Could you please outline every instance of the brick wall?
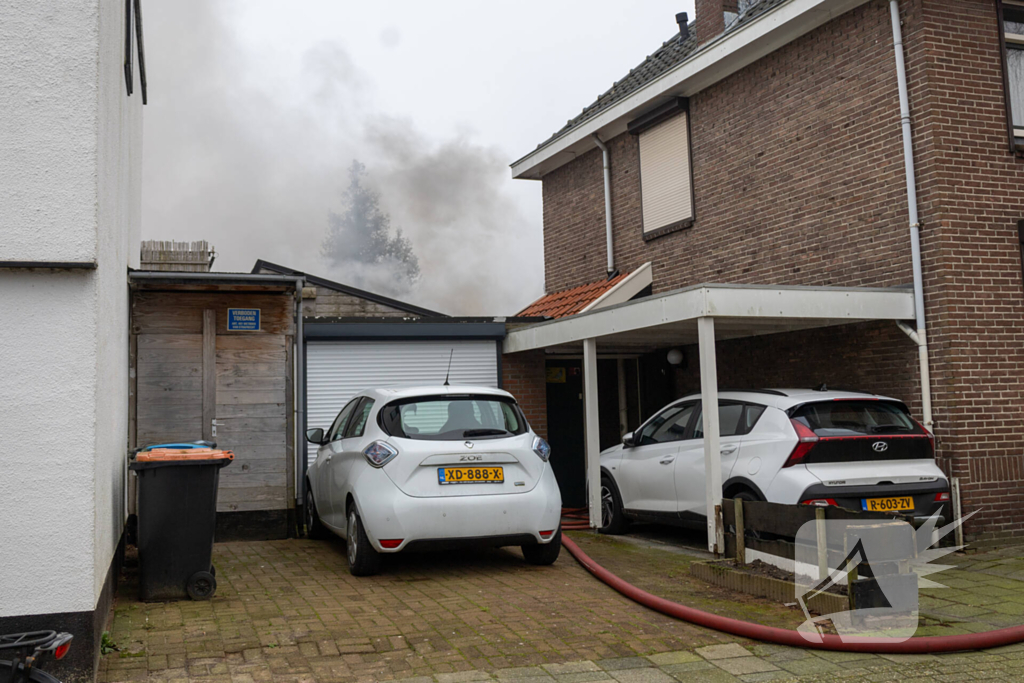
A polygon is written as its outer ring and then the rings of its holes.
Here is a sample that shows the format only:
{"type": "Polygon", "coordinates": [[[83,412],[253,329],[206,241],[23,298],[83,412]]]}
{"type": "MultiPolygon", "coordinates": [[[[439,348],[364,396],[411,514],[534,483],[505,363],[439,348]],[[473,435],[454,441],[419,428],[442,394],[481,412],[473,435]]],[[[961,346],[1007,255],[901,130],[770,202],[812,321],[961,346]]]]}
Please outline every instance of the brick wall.
{"type": "MultiPolygon", "coordinates": [[[[889,286],[909,284],[912,278],[897,87],[888,2],[872,0],[690,98],[696,221],[694,227],[647,242],[641,239],[638,141],[627,133],[611,140],[615,264],[624,272],[653,261],[655,293],[703,282],[800,285],[889,286]]],[[[1020,403],[1024,389],[1024,291],[1015,222],[1024,216],[1024,162],[1008,152],[996,18],[992,0],[901,0],[914,133],[935,417],[941,465],[962,481],[965,509],[982,511],[969,523],[968,536],[976,540],[1024,534],[1024,489],[1019,478],[1024,464],[1024,417],[1020,403]]],[[[721,343],[719,352],[720,386],[809,385],[824,381],[901,397],[920,415],[916,348],[891,325],[883,323],[721,343]]],[[[546,289],[552,292],[603,278],[605,265],[601,154],[596,149],[543,177],[546,289]]]]}
{"type": "Polygon", "coordinates": [[[503,388],[516,398],[534,432],[547,439],[547,414],[545,360],[543,351],[538,350],[502,356],[502,372],[503,388]]]}

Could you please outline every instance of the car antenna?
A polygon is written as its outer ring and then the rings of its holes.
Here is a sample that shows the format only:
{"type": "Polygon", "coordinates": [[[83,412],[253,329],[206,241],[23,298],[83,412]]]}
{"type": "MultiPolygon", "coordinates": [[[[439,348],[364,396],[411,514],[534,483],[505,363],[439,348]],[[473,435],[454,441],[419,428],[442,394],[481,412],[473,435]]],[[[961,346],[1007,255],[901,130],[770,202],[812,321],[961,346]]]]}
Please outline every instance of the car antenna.
{"type": "Polygon", "coordinates": [[[450,386],[449,383],[450,369],[454,350],[452,347],[449,360],[448,368],[446,372],[446,377],[443,386],[450,386]]]}

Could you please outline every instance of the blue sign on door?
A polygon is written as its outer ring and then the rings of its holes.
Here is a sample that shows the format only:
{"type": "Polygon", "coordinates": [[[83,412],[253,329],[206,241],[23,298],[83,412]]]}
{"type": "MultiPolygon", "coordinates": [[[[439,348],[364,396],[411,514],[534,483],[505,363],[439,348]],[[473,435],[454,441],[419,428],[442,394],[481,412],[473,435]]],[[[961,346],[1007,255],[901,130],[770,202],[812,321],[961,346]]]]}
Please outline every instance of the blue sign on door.
{"type": "Polygon", "coordinates": [[[228,308],[227,330],[232,331],[260,331],[260,309],[244,308],[228,308]]]}

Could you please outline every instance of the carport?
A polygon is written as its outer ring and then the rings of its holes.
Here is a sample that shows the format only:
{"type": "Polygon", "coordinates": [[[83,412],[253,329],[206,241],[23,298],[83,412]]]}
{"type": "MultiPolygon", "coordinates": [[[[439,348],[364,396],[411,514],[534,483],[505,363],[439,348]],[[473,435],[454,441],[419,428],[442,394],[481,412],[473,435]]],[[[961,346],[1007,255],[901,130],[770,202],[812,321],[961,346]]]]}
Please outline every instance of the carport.
{"type": "MultiPolygon", "coordinates": [[[[703,284],[639,299],[566,318],[539,323],[510,331],[502,347],[506,354],[542,349],[551,352],[583,353],[585,456],[591,526],[597,526],[600,518],[600,485],[597,360],[599,346],[603,353],[636,353],[679,344],[697,344],[699,349],[701,398],[704,406],[718,405],[716,341],[873,321],[892,321],[906,331],[911,330],[904,322],[915,318],[913,289],[908,288],[779,287],[751,285],[703,284]]],[[[716,552],[725,547],[720,512],[722,490],[718,411],[705,409],[703,413],[704,451],[707,517],[709,550],[716,552]]],[[[927,377],[921,385],[927,387],[927,377]]]]}

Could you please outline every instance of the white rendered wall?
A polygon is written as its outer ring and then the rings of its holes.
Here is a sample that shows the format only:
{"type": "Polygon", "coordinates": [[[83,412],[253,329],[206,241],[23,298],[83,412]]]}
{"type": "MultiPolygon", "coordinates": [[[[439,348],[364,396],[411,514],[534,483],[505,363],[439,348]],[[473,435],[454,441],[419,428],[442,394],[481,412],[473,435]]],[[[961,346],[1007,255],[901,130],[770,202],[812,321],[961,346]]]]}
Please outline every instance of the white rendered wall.
{"type": "Polygon", "coordinates": [[[95,169],[97,140],[98,1],[57,0],[42,2],[30,0],[0,1],[0,180],[0,235],[3,260],[44,261],[92,261],[97,258],[95,169]]]}
{"type": "Polygon", "coordinates": [[[0,554],[0,616],[94,610],[123,528],[127,415],[128,313],[127,266],[138,266],[141,191],[141,92],[127,98],[123,78],[124,3],[118,0],[41,3],[19,0],[0,4],[0,222],[0,260],[95,261],[97,270],[0,270],[0,435],[7,445],[0,455],[0,546],[18,550],[0,554]]]}

